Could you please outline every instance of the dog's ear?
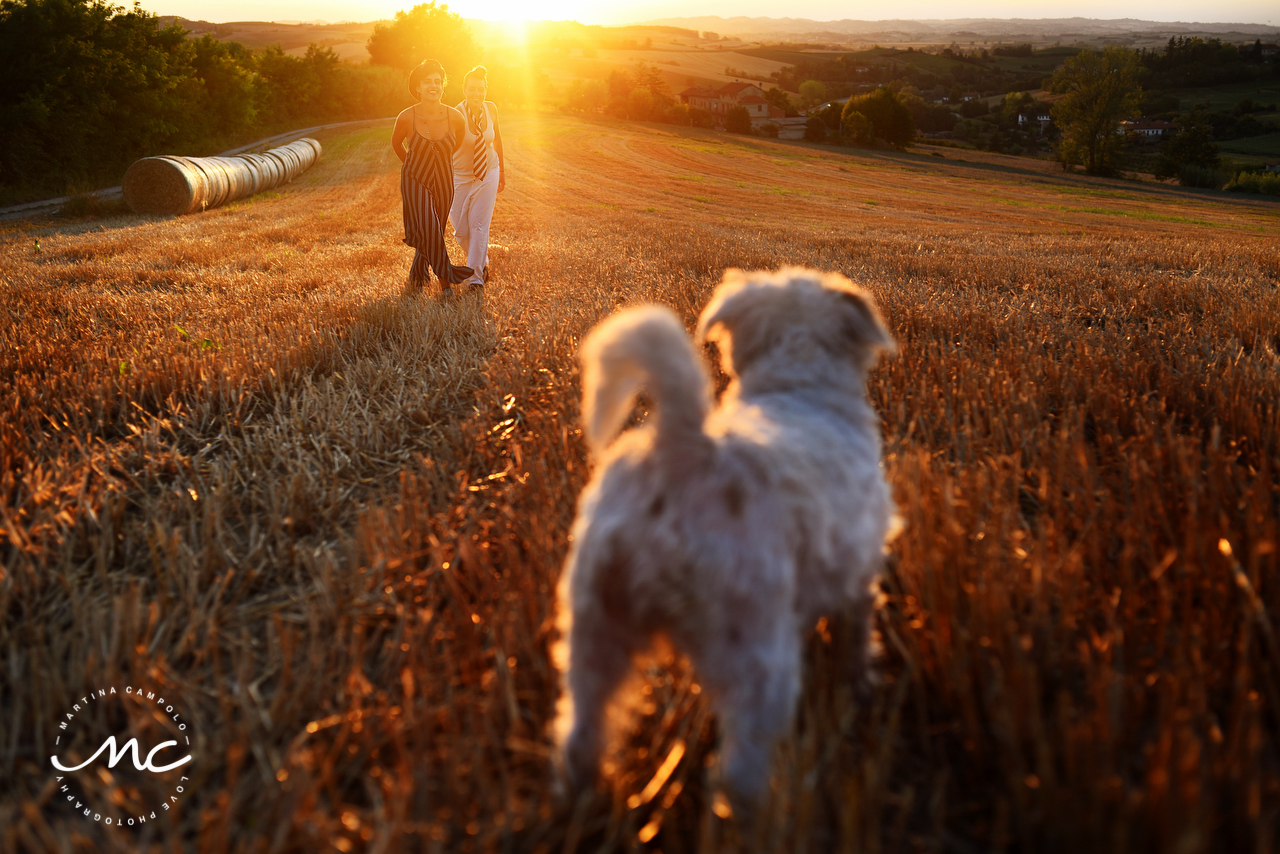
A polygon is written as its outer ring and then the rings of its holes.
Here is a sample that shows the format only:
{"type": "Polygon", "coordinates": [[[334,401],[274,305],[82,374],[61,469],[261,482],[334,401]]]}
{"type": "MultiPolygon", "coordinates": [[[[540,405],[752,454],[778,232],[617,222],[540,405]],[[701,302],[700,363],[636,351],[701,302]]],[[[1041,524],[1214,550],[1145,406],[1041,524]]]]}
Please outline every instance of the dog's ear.
{"type": "Polygon", "coordinates": [[[732,334],[737,317],[746,306],[745,301],[734,298],[741,295],[748,280],[746,272],[738,268],[727,268],[724,273],[722,282],[701,314],[696,332],[696,340],[699,345],[708,342],[717,342],[725,331],[732,334]]]}
{"type": "Polygon", "coordinates": [[[868,293],[845,280],[834,291],[842,313],[841,326],[844,337],[855,349],[873,354],[877,351],[895,352],[896,343],[884,324],[875,302],[868,293]]]}
{"type": "Polygon", "coordinates": [[[699,345],[709,342],[716,343],[722,368],[729,376],[737,376],[748,363],[759,353],[767,337],[769,313],[767,307],[769,289],[740,269],[730,268],[725,271],[723,281],[700,316],[695,338],[699,345]]]}

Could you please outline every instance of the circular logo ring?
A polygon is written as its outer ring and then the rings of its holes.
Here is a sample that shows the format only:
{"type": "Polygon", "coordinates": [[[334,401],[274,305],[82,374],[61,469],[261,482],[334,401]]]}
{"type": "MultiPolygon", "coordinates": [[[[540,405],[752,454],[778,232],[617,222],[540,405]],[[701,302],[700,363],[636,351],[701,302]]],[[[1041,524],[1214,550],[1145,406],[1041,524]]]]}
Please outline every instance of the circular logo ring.
{"type": "MultiPolygon", "coordinates": [[[[58,795],[86,818],[109,825],[134,827],[144,825],[176,807],[190,782],[188,764],[194,759],[191,751],[191,728],[173,703],[152,690],[127,686],[121,692],[112,686],[93,691],[78,700],[57,722],[54,749],[49,761],[54,769],[58,795]],[[160,802],[146,805],[141,810],[129,809],[128,814],[112,815],[94,809],[85,797],[76,793],[71,785],[77,772],[100,770],[104,763],[106,768],[137,775],[164,775],[163,787],[168,790],[160,802]],[[136,735],[125,740],[114,733],[107,733],[92,754],[82,761],[64,760],[59,754],[88,728],[101,729],[94,722],[85,720],[80,716],[114,700],[118,703],[136,704],[138,709],[159,720],[170,738],[148,747],[141,746],[136,735]]],[[[104,733],[96,732],[88,737],[91,744],[104,733]]]]}

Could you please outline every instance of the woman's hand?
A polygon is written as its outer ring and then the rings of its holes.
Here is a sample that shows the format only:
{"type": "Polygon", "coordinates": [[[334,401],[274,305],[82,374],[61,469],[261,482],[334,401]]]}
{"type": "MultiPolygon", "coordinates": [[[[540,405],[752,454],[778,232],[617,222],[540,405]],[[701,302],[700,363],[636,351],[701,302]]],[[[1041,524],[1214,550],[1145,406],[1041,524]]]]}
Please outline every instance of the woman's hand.
{"type": "Polygon", "coordinates": [[[501,130],[498,120],[496,106],[493,110],[494,134],[493,146],[499,161],[499,175],[498,192],[502,192],[505,186],[505,158],[502,139],[501,130]]]}
{"type": "Polygon", "coordinates": [[[402,163],[407,159],[407,151],[404,144],[409,133],[413,132],[412,106],[399,115],[393,129],[391,144],[394,152],[402,163]]]}

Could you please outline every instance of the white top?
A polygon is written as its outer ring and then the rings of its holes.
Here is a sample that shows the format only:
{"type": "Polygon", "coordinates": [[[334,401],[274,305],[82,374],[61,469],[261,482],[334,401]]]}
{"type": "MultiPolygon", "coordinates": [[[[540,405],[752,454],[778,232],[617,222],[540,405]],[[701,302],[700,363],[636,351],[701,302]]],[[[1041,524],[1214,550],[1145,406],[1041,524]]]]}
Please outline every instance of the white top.
{"type": "MultiPolygon", "coordinates": [[[[465,100],[456,106],[466,119],[464,141],[453,154],[453,169],[455,182],[474,179],[475,175],[473,167],[475,145],[477,137],[474,131],[473,125],[467,113],[467,104],[465,100]]],[[[485,141],[486,167],[486,178],[490,172],[497,173],[499,163],[493,144],[495,133],[493,102],[485,101],[484,106],[486,120],[483,135],[485,141]]]]}

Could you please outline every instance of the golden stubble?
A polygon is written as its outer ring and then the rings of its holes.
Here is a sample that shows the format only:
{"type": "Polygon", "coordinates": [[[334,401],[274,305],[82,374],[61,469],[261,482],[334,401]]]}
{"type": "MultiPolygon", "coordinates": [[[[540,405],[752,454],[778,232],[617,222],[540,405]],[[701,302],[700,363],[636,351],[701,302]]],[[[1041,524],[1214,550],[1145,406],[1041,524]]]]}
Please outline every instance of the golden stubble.
{"type": "MultiPolygon", "coordinates": [[[[781,851],[1002,849],[1265,850],[1274,843],[1280,686],[1273,635],[1280,508],[1280,305],[1275,206],[1164,186],[1061,176],[1049,164],[944,149],[945,157],[825,149],[544,115],[506,117],[509,188],[498,198],[488,293],[448,303],[399,296],[412,252],[402,245],[397,166],[383,128],[324,139],[326,158],[292,186],[200,215],[8,227],[0,243],[1,624],[0,847],[189,848],[196,850],[620,850],[730,850],[736,829],[718,817],[706,773],[716,726],[687,666],[645,668],[603,794],[570,806],[552,801],[547,727],[557,698],[552,600],[578,492],[590,473],[578,428],[577,346],[591,324],[626,303],[665,302],[692,324],[724,268],[805,264],[840,271],[873,292],[901,350],[873,372],[868,393],[883,418],[886,469],[905,520],[883,583],[884,682],[864,704],[853,698],[837,620],[814,632],[796,736],[781,749],[761,844],[781,851]],[[147,680],[182,698],[201,736],[190,799],[140,841],[61,809],[43,758],[57,712],[98,683],[147,680]]],[[[87,797],[108,802],[106,780],[87,797]]]]}

